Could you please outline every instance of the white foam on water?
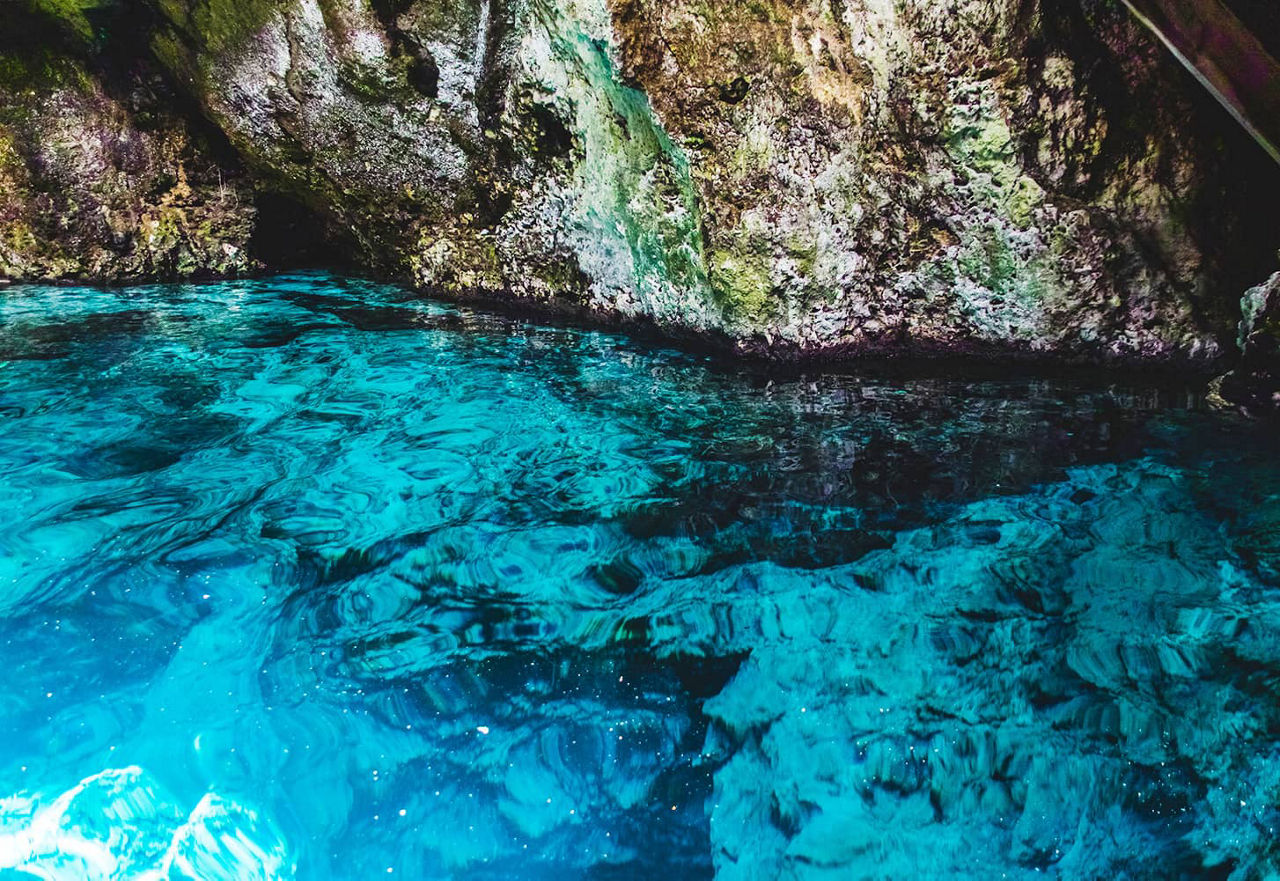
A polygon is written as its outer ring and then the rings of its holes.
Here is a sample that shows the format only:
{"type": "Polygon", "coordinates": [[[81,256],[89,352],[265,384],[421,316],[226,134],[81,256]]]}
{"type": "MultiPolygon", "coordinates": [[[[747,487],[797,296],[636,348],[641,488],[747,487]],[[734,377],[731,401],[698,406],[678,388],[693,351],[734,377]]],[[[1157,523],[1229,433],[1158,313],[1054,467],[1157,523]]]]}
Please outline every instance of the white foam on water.
{"type": "Polygon", "coordinates": [[[11,870],[45,881],[157,881],[184,878],[212,881],[271,881],[293,878],[297,867],[289,861],[285,842],[272,823],[256,812],[210,791],[186,814],[169,794],[137,765],[92,774],[45,806],[36,799],[19,795],[0,800],[0,870],[11,870]]]}

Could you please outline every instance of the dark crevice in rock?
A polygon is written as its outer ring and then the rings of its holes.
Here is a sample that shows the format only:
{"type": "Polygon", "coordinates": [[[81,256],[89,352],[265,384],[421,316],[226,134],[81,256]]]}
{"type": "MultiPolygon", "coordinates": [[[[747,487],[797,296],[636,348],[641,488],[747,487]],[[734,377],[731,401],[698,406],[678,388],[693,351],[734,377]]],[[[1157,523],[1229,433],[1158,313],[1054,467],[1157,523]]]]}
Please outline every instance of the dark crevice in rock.
{"type": "Polygon", "coordinates": [[[738,76],[731,82],[726,85],[721,86],[718,91],[720,100],[732,104],[737,104],[744,100],[748,93],[750,88],[748,80],[742,76],[738,76]]]}
{"type": "Polygon", "coordinates": [[[353,268],[350,245],[334,241],[327,223],[312,210],[295,199],[278,193],[262,192],[256,199],[257,223],[248,247],[252,256],[271,270],[311,268],[353,268]]]}
{"type": "Polygon", "coordinates": [[[412,87],[422,95],[435,101],[439,96],[439,86],[440,72],[438,64],[430,49],[418,35],[402,27],[400,19],[412,6],[411,0],[373,0],[371,6],[389,38],[393,55],[404,60],[407,79],[412,87]]]}
{"type": "Polygon", "coordinates": [[[534,103],[530,111],[536,131],[537,150],[543,155],[558,157],[568,156],[572,151],[574,144],[573,136],[566,125],[555,112],[554,108],[545,104],[534,103]]]}
{"type": "Polygon", "coordinates": [[[397,19],[412,6],[412,0],[371,0],[370,5],[383,27],[389,32],[398,30],[397,19]]]}
{"type": "Polygon", "coordinates": [[[479,117],[482,129],[496,129],[506,107],[505,98],[513,73],[511,58],[507,48],[514,31],[513,12],[503,0],[480,0],[489,4],[488,30],[485,35],[484,54],[481,77],[476,92],[479,117]]]}
{"type": "Polygon", "coordinates": [[[423,95],[432,99],[438,98],[440,73],[438,65],[428,48],[416,40],[410,39],[404,41],[410,57],[410,61],[407,74],[410,84],[423,95]]]}
{"type": "Polygon", "coordinates": [[[510,211],[514,201],[513,195],[508,189],[499,187],[486,188],[482,187],[476,190],[474,209],[477,215],[487,227],[495,225],[510,211]]]}

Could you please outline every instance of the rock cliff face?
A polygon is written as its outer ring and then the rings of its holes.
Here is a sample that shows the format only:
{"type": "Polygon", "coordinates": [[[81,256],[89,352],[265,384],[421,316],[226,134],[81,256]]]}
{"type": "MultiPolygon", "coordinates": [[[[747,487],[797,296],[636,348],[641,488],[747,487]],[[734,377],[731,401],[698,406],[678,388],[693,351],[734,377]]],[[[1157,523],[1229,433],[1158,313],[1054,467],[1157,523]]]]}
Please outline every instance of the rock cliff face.
{"type": "Polygon", "coordinates": [[[243,183],[303,207],[356,264],[447,294],[504,298],[723,338],[740,349],[773,354],[954,351],[1040,354],[1063,360],[1169,362],[1208,369],[1234,353],[1240,293],[1275,270],[1280,173],[1117,2],[1042,0],[155,0],[126,14],[107,0],[29,0],[31,16],[79,37],[91,67],[131,29],[130,76],[171,89],[199,110],[200,122],[154,112],[147,130],[119,93],[121,75],[94,76],[64,51],[55,82],[9,62],[3,128],[9,159],[0,172],[53,179],[79,213],[39,196],[27,177],[3,190],[4,274],[14,276],[244,271],[254,202],[243,183]],[[207,121],[231,144],[229,159],[191,139],[207,121]],[[170,240],[146,232],[176,204],[187,218],[170,240]],[[110,157],[121,139],[146,159],[132,172],[110,157]],[[68,131],[117,133],[88,147],[68,131]],[[40,158],[63,141],[80,143],[79,152],[40,158]],[[33,241],[20,230],[36,221],[50,230],[33,241]]]}
{"type": "Polygon", "coordinates": [[[78,26],[64,26],[17,8],[0,9],[0,207],[0,278],[51,279],[82,277],[104,280],[228,275],[256,268],[247,251],[254,220],[254,200],[233,159],[219,161],[213,148],[173,109],[177,101],[164,82],[144,66],[117,65],[113,59],[88,51],[87,19],[78,26]]]}

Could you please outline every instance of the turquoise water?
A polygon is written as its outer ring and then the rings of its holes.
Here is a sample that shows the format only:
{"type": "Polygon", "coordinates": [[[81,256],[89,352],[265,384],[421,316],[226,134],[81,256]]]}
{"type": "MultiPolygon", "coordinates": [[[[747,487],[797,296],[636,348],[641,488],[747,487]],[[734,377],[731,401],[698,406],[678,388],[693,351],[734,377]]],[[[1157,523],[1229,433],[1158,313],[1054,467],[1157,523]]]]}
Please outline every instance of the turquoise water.
{"type": "Polygon", "coordinates": [[[0,878],[601,879],[1091,878],[1266,877],[1280,868],[1280,466],[1273,434],[1210,412],[1181,390],[1085,379],[765,374],[603,333],[548,327],[412,299],[394,289],[318,274],[260,281],[118,290],[25,288],[0,300],[0,878]]]}

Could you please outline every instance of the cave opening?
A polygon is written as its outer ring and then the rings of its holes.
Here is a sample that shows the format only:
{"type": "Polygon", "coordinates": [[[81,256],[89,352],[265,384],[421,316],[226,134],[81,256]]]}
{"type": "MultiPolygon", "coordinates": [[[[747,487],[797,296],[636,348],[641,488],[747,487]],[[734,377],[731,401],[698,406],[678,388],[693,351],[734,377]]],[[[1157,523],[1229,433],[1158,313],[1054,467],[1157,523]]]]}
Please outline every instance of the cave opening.
{"type": "Polygon", "coordinates": [[[317,268],[350,269],[352,264],[349,249],[335,243],[326,223],[315,211],[296,199],[280,193],[260,192],[256,199],[257,218],[249,245],[250,255],[270,270],[312,269],[317,268]]]}

